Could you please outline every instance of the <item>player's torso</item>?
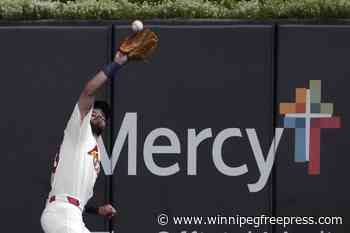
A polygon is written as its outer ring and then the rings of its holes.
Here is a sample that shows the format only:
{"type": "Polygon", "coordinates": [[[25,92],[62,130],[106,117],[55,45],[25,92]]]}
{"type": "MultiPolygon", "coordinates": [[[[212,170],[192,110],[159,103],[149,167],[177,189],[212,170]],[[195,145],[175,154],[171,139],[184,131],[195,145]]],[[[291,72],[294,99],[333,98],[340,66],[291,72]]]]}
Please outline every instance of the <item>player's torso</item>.
{"type": "Polygon", "coordinates": [[[93,136],[91,131],[87,131],[82,135],[80,135],[78,142],[74,143],[65,136],[61,146],[55,163],[56,167],[53,174],[51,195],[66,194],[77,198],[85,204],[93,195],[93,188],[100,170],[100,151],[96,142],[96,140],[93,136]]]}

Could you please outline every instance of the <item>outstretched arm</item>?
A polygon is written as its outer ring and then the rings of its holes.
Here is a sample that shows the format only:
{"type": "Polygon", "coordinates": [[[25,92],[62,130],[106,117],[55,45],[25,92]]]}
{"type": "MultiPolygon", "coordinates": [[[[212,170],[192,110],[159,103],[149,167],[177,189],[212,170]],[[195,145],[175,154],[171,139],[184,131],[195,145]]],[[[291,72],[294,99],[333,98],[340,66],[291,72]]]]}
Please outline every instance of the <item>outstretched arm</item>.
{"type": "Polygon", "coordinates": [[[89,111],[93,105],[95,100],[95,97],[96,93],[101,86],[107,81],[110,76],[113,76],[121,66],[127,62],[127,55],[125,55],[118,51],[115,57],[113,62],[107,65],[90,80],[86,83],[84,88],[80,95],[78,103],[79,108],[81,115],[81,119],[83,119],[89,111]]]}

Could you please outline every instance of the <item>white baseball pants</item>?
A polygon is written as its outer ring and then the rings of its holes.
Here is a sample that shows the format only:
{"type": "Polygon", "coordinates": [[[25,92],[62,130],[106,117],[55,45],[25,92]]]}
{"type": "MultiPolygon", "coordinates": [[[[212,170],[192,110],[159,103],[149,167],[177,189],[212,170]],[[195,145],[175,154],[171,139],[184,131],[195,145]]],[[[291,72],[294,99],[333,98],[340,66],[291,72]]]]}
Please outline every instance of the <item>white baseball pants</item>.
{"type": "Polygon", "coordinates": [[[77,207],[69,203],[57,201],[47,204],[42,214],[41,219],[41,225],[45,233],[90,233],[90,231],[86,228],[82,218],[82,214],[81,210],[77,207]]]}

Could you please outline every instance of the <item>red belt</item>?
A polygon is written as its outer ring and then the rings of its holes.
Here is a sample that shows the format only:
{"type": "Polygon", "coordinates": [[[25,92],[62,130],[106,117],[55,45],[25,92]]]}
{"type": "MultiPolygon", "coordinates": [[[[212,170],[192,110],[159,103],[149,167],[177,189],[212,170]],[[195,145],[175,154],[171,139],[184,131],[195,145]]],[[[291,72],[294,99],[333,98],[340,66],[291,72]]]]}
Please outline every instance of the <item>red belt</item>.
{"type": "MultiPolygon", "coordinates": [[[[66,196],[67,202],[78,207],[79,208],[80,208],[80,204],[79,200],[78,200],[75,198],[68,196],[66,196]]],[[[49,199],[49,203],[53,203],[52,202],[56,201],[56,196],[51,196],[49,199]]]]}

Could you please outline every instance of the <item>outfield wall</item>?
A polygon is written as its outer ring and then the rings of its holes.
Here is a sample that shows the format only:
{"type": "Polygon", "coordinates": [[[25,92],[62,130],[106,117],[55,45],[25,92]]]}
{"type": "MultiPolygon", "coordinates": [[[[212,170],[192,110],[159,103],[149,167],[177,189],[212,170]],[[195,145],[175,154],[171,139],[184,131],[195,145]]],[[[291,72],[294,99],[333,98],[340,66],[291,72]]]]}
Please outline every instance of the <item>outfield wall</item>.
{"type": "MultiPolygon", "coordinates": [[[[350,25],[314,25],[263,23],[239,23],[231,21],[206,22],[194,21],[179,22],[151,21],[148,25],[159,35],[160,43],[155,55],[148,64],[130,63],[121,70],[116,80],[109,81],[98,97],[108,101],[114,107],[109,129],[103,136],[110,155],[118,135],[126,128],[128,135],[119,154],[113,153],[114,158],[118,157],[113,175],[107,177],[102,171],[95,187],[95,196],[90,202],[95,205],[111,202],[120,210],[119,216],[110,222],[100,217],[85,215],[88,228],[93,232],[113,230],[118,233],[135,232],[208,232],[212,233],[231,232],[262,232],[317,233],[322,232],[345,233],[350,230],[347,220],[350,216],[350,190],[346,184],[348,158],[347,153],[347,119],[350,113],[347,107],[350,68],[348,64],[350,25]],[[224,224],[178,225],[171,222],[172,216],[262,216],[342,216],[343,225],[304,225],[290,224],[286,228],[277,225],[243,226],[224,224]],[[285,116],[279,113],[288,110],[296,120],[286,127],[285,116]],[[168,146],[162,154],[152,154],[152,144],[168,146]],[[274,167],[270,170],[267,161],[259,161],[261,152],[265,157],[275,157],[274,167]],[[167,214],[171,221],[163,226],[156,221],[159,214],[167,214]],[[273,143],[275,127],[281,140],[273,143]],[[287,109],[280,110],[280,103],[290,103],[287,109]],[[294,115],[309,112],[304,118],[294,115]],[[314,120],[315,116],[331,120],[314,120]],[[295,88],[304,88],[297,95],[295,88]]],[[[0,26],[0,35],[3,111],[2,122],[4,167],[0,170],[2,189],[0,198],[4,231],[27,232],[42,232],[39,219],[49,189],[50,165],[62,138],[64,128],[85,82],[111,59],[121,39],[130,33],[130,27],[121,22],[86,23],[9,24],[0,26]]]]}

